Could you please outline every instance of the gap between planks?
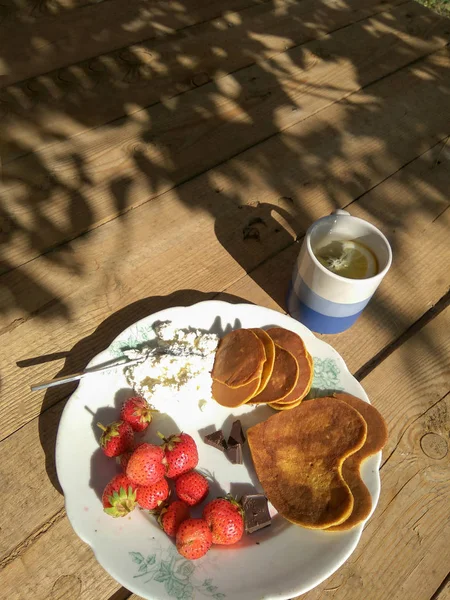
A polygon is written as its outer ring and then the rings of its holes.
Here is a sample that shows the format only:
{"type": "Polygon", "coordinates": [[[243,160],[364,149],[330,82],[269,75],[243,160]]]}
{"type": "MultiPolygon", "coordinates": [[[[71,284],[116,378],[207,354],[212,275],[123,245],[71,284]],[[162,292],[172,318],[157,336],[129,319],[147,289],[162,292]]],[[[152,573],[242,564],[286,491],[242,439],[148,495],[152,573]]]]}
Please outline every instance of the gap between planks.
{"type": "MultiPolygon", "coordinates": [[[[439,586],[436,591],[430,599],[431,600],[449,600],[450,596],[450,571],[445,578],[439,586]]],[[[123,598],[125,599],[131,597],[131,592],[129,595],[123,598]]]]}
{"type": "MultiPolygon", "coordinates": [[[[229,150],[229,154],[224,153],[213,164],[205,165],[196,165],[192,168],[187,169],[180,163],[177,168],[177,173],[172,182],[163,185],[161,189],[155,189],[149,197],[148,193],[143,194],[139,186],[139,180],[136,185],[140,192],[135,192],[136,198],[133,202],[133,206],[129,206],[129,210],[145,204],[169,189],[174,189],[196,177],[210,170],[237,156],[250,148],[255,147],[259,144],[275,136],[282,131],[288,132],[290,128],[300,123],[309,118],[314,114],[318,114],[323,110],[340,101],[344,98],[347,98],[353,94],[366,88],[369,82],[352,90],[348,94],[344,93],[342,97],[331,100],[326,106],[319,105],[315,106],[315,110],[311,110],[309,116],[308,114],[302,118],[296,117],[286,121],[282,124],[274,131],[261,133],[260,137],[255,139],[249,146],[242,146],[243,142],[239,142],[236,147],[229,150]],[[141,199],[145,196],[145,200],[141,199]]],[[[74,240],[82,234],[95,229],[95,225],[84,224],[83,229],[75,230],[72,236],[69,232],[66,237],[59,242],[57,241],[58,235],[56,235],[55,242],[48,247],[51,250],[60,247],[61,243],[74,240]]],[[[390,73],[394,73],[411,65],[415,65],[416,61],[433,54],[437,48],[431,49],[430,47],[430,51],[421,50],[422,56],[416,57],[408,63],[393,69],[390,73]]],[[[126,214],[127,210],[122,210],[118,212],[115,212],[112,218],[109,213],[97,217],[97,222],[101,225],[109,223],[120,215],[126,214]]],[[[8,272],[20,266],[15,259],[12,263],[4,268],[4,272],[8,272]]],[[[384,73],[381,77],[375,75],[370,83],[371,84],[383,79],[388,74],[384,73]]],[[[105,191],[100,188],[104,185],[100,181],[99,185],[98,194],[101,196],[105,191]]],[[[28,264],[32,259],[26,260],[23,256],[21,264],[28,264]]],[[[126,170],[129,168],[126,167],[122,175],[128,174],[127,176],[134,174],[126,170]]],[[[178,154],[174,159],[184,161],[182,154],[180,160],[178,154]]],[[[47,251],[39,250],[41,256],[47,253],[47,251]]],[[[398,32],[399,38],[407,34],[398,32]]],[[[344,29],[353,26],[353,23],[342,28],[344,29]]],[[[89,187],[85,191],[89,197],[89,187]]],[[[386,16],[392,13],[387,11],[386,16]]],[[[304,45],[295,46],[294,49],[304,45]]],[[[22,247],[19,253],[24,251],[22,247]]],[[[434,24],[441,23],[441,21],[438,21],[434,24]]],[[[93,168],[92,163],[89,168],[93,168]]],[[[96,206],[95,201],[92,206],[96,206]]],[[[418,40],[417,43],[420,43],[419,37],[418,40]]],[[[100,201],[100,210],[102,205],[100,201]]],[[[397,6],[396,9],[402,8],[397,6]]],[[[246,69],[250,67],[242,67],[246,69]]],[[[417,53],[420,53],[417,48],[417,53]]],[[[113,156],[114,152],[110,155],[113,156]]],[[[109,212],[109,204],[108,209],[109,212]]]]}
{"type": "MultiPolygon", "coordinates": [[[[116,594],[118,594],[117,596],[113,595],[112,598],[114,600],[124,600],[128,597],[130,597],[130,595],[125,595],[130,593],[124,588],[121,589],[117,590],[116,594]]],[[[393,498],[391,498],[391,499],[387,501],[387,508],[391,503],[392,505],[393,498]]],[[[416,345],[420,339],[420,337],[419,332],[416,332],[417,336],[416,345]]],[[[448,394],[444,394],[439,401],[440,402],[448,396],[448,394]]],[[[380,520],[380,516],[381,515],[377,514],[375,516],[378,523],[380,520]]],[[[417,362],[418,358],[416,354],[417,353],[413,353],[413,356],[415,356],[414,361],[417,362]]],[[[422,414],[425,414],[430,411],[432,407],[430,407],[422,414]]],[[[398,490],[394,496],[399,494],[401,490],[398,490]]],[[[408,482],[405,484],[400,487],[403,489],[407,484],[408,482]]],[[[335,588],[331,588],[333,589],[337,589],[342,586],[338,586],[335,588]]],[[[439,403],[437,402],[436,402],[432,405],[434,406],[439,403]]],[[[91,554],[91,560],[94,560],[93,556],[91,554]]],[[[136,599],[139,598],[136,596],[132,596],[136,599]]],[[[420,356],[423,352],[425,351],[421,351],[420,356]]],[[[415,419],[414,422],[418,420],[419,419],[415,419]]],[[[42,541],[38,542],[42,544],[42,541]]],[[[46,530],[49,531],[50,528],[46,530]]]]}
{"type": "MultiPolygon", "coordinates": [[[[436,191],[443,190],[446,186],[446,179],[448,172],[444,165],[430,169],[430,166],[436,153],[436,148],[433,148],[425,159],[421,159],[409,167],[405,168],[406,173],[400,173],[401,177],[397,175],[393,180],[376,187],[361,203],[362,206],[354,206],[354,213],[356,209],[357,216],[368,219],[367,209],[373,206],[383,207],[389,206],[389,202],[395,202],[397,206],[396,214],[391,212],[390,217],[396,224],[398,217],[403,219],[406,213],[406,209],[413,213],[409,230],[412,235],[415,230],[417,234],[426,229],[428,220],[435,216],[435,212],[440,212],[440,207],[442,203],[441,199],[436,203],[436,197],[430,196],[429,191],[424,192],[423,188],[425,184],[432,190],[436,191]],[[411,179],[412,174],[414,178],[413,181],[417,181],[417,177],[422,180],[422,185],[415,188],[419,189],[422,188],[417,197],[410,191],[411,179]],[[431,215],[424,211],[424,207],[427,202],[428,210],[432,211],[431,215]],[[408,201],[400,199],[407,194],[408,201]],[[361,213],[361,208],[365,209],[361,213]]],[[[437,269],[427,268],[426,272],[430,275],[422,275],[422,271],[426,268],[426,262],[425,258],[419,261],[417,275],[420,277],[414,281],[423,281],[425,288],[430,291],[426,298],[418,299],[424,294],[419,294],[417,302],[408,302],[407,296],[402,298],[401,287],[396,295],[390,292],[386,296],[378,294],[372,306],[383,306],[385,311],[387,310],[387,319],[384,315],[381,323],[377,314],[377,309],[373,313],[369,307],[368,311],[369,319],[373,319],[374,317],[380,331],[377,340],[374,339],[374,344],[376,349],[372,352],[363,347],[359,348],[360,352],[358,360],[349,365],[352,371],[355,371],[381,349],[394,337],[392,333],[396,331],[398,332],[397,336],[413,322],[429,309],[431,303],[430,300],[434,303],[438,301],[447,290],[447,286],[444,287],[443,274],[437,269]],[[392,319],[392,308],[396,307],[399,300],[408,303],[401,309],[406,318],[399,319],[399,315],[395,315],[395,320],[392,319]],[[437,284],[433,288],[432,280],[429,278],[435,276],[437,284]],[[388,328],[391,333],[382,333],[388,328]],[[383,324],[380,329],[379,325],[383,324]]],[[[261,276],[257,273],[260,269],[253,266],[246,270],[247,273],[251,273],[250,280],[253,279],[261,286],[262,293],[268,286],[272,288],[270,292],[272,299],[266,297],[258,298],[257,303],[265,305],[273,306],[274,300],[278,302],[277,310],[283,303],[276,289],[272,284],[269,285],[269,278],[274,276],[268,274],[266,269],[261,284],[261,276]]],[[[275,255],[275,258],[281,254],[288,260],[277,265],[276,260],[272,263],[272,267],[276,270],[274,282],[275,286],[280,287],[280,285],[284,287],[291,274],[286,271],[286,265],[290,271],[290,263],[294,260],[294,254],[296,247],[291,244],[288,247],[289,253],[282,252],[275,255]],[[282,279],[279,279],[278,273],[282,273],[282,279]]],[[[415,256],[417,258],[421,258],[423,253],[417,257],[414,253],[414,248],[409,248],[409,242],[407,245],[407,239],[402,240],[402,235],[399,240],[397,233],[392,241],[395,242],[400,253],[396,255],[396,260],[394,264],[393,272],[397,271],[397,275],[402,276],[402,254],[407,253],[407,257],[415,256]]],[[[12,386],[15,389],[10,392],[16,398],[19,390],[26,405],[29,411],[33,403],[33,399],[29,393],[23,394],[23,390],[20,386],[20,381],[24,385],[28,385],[25,375],[19,371],[12,374],[12,386]],[[14,385],[18,388],[16,392],[14,385]]],[[[246,294],[244,288],[244,293],[239,289],[239,285],[232,285],[229,280],[226,283],[226,293],[245,298],[246,294]]],[[[77,358],[78,362],[75,369],[73,364],[65,364],[66,372],[71,372],[82,369],[86,363],[80,363],[84,356],[77,358]]],[[[60,330],[55,332],[59,339],[62,339],[68,348],[71,337],[65,337],[65,328],[62,324],[60,330]]],[[[55,404],[61,400],[66,394],[47,397],[45,405],[55,404]]],[[[346,351],[346,341],[349,337],[344,334],[335,342],[339,344],[337,348],[346,351]],[[341,342],[344,342],[343,347],[341,342]]],[[[366,335],[368,330],[366,324],[367,318],[356,327],[360,335],[366,335]]],[[[382,218],[375,223],[386,231],[390,231],[389,219],[386,223],[382,218]]],[[[24,421],[20,416],[14,419],[15,426],[14,431],[24,421]]],[[[118,306],[113,309],[108,302],[107,310],[108,314],[124,307],[118,306]]],[[[164,289],[154,289],[154,295],[167,295],[164,289]]],[[[78,340],[87,336],[88,332],[81,330],[78,340]]],[[[440,231],[444,228],[432,226],[436,234],[441,235],[440,231]]],[[[212,286],[223,291],[224,288],[222,284],[216,286],[213,281],[212,286]]],[[[48,365],[46,372],[50,377],[52,366],[48,365]]],[[[255,260],[251,264],[260,264],[255,254],[255,260]]],[[[17,340],[20,344],[24,338],[22,336],[17,340]]],[[[20,409],[16,406],[12,405],[12,410],[20,409]]],[[[239,283],[247,278],[236,279],[239,283]]],[[[99,344],[99,339],[96,343],[91,338],[90,343],[94,343],[99,344]]],[[[209,291],[200,287],[200,291],[207,292],[209,291]]],[[[41,347],[41,356],[46,350],[41,347]]],[[[439,221],[434,220],[435,225],[439,225],[439,221]]],[[[253,292],[252,297],[254,298],[258,296],[253,292]]],[[[129,299],[132,307],[135,303],[131,302],[132,298],[129,299]]],[[[210,297],[213,292],[204,295],[210,297]]],[[[218,279],[217,283],[222,282],[222,278],[218,279]]],[[[13,432],[7,432],[6,425],[4,434],[13,432]]],[[[236,271],[231,270],[230,275],[236,271]]],[[[104,343],[104,337],[102,337],[102,343],[104,343]]],[[[38,375],[43,376],[42,371],[38,375]]],[[[9,418],[8,415],[6,412],[5,417],[9,418]]],[[[238,213],[244,212],[242,211],[235,211],[238,213]]],[[[441,216],[441,221],[445,218],[441,216]]],[[[429,236],[424,241],[429,240],[429,236]]],[[[390,289],[388,284],[388,287],[383,289],[390,289]]],[[[142,316],[146,316],[141,311],[142,316]]],[[[91,328],[88,333],[92,333],[91,328]]],[[[424,248],[428,247],[425,243],[424,248]]],[[[28,415],[32,418],[33,414],[28,415]]],[[[372,217],[376,216],[371,213],[372,217]]],[[[164,257],[166,260],[166,253],[164,257]]],[[[129,322],[129,315],[127,319],[129,322]]],[[[106,347],[102,345],[101,348],[106,347]]]]}
{"type": "Polygon", "coordinates": [[[363,379],[400,346],[413,336],[417,332],[419,331],[450,305],[450,289],[443,297],[395,340],[381,350],[370,360],[357,370],[354,376],[359,381],[363,379]]]}
{"type": "MultiPolygon", "coordinates": [[[[361,368],[353,375],[358,381],[362,381],[366,377],[394,352],[411,338],[416,335],[444,310],[449,306],[450,294],[447,293],[431,308],[421,317],[402,335],[391,343],[377,355],[377,363],[370,361],[370,369],[361,368]]],[[[59,522],[65,515],[65,509],[62,508],[43,524],[11,552],[0,561],[0,570],[24,553],[30,545],[36,541],[42,535],[59,522]]],[[[404,434],[402,434],[397,444],[381,465],[380,470],[386,465],[390,457],[394,453],[404,434]]],[[[30,424],[33,421],[29,421],[21,427],[2,440],[2,442],[14,435],[23,427],[30,424]]],[[[56,405],[52,405],[32,420],[34,421],[56,405]]],[[[434,404],[422,414],[418,416],[416,420],[422,418],[424,414],[433,408],[434,404]]],[[[221,292],[213,295],[211,299],[220,296],[221,292]]],[[[66,401],[70,396],[65,397],[59,403],[66,401]]],[[[436,402],[437,405],[447,394],[436,402]]],[[[124,600],[128,597],[124,596],[124,600]]]]}
{"type": "MultiPolygon", "coordinates": [[[[178,97],[196,88],[202,88],[210,83],[237,73],[257,63],[256,56],[247,51],[240,59],[240,66],[227,69],[223,59],[211,63],[211,56],[206,63],[206,68],[201,62],[190,72],[186,66],[186,73],[194,79],[196,75],[203,74],[208,76],[202,80],[191,81],[191,86],[176,93],[171,93],[171,86],[175,84],[173,74],[168,89],[158,81],[156,86],[157,93],[154,99],[150,99],[155,92],[153,88],[144,91],[148,96],[141,106],[141,97],[133,98],[139,105],[139,109],[125,111],[124,106],[115,111],[111,108],[111,114],[91,127],[87,127],[85,131],[109,125],[125,117],[129,117],[135,112],[148,109],[162,102],[162,98],[166,100],[178,97]]],[[[205,43],[209,44],[211,34],[222,35],[224,31],[213,29],[212,25],[223,19],[223,15],[218,15],[213,18],[198,22],[176,31],[177,36],[174,41],[171,35],[156,39],[151,38],[96,56],[92,60],[119,60],[117,53],[129,50],[138,44],[153,44],[149,51],[154,50],[166,54],[170,52],[176,54],[192,51],[190,47],[195,39],[195,46],[205,43]],[[178,40],[178,34],[189,30],[190,36],[178,40]],[[175,45],[175,49],[165,48],[169,44],[175,45]]],[[[358,8],[351,9],[351,3],[347,9],[352,12],[348,15],[348,20],[341,23],[335,16],[336,23],[325,30],[310,31],[311,23],[307,32],[303,31],[299,32],[297,42],[287,38],[283,43],[283,49],[268,46],[261,54],[266,59],[274,58],[278,54],[282,54],[338,32],[346,28],[411,3],[411,0],[386,0],[382,2],[375,0],[366,0],[369,4],[361,9],[361,15],[356,17],[351,16],[358,8]]],[[[40,111],[45,102],[45,98],[40,98],[39,82],[42,77],[52,79],[53,86],[57,86],[58,79],[65,78],[60,76],[63,69],[82,69],[89,60],[78,61],[61,69],[52,70],[43,74],[30,77],[6,87],[5,92],[12,91],[16,88],[27,86],[22,93],[27,93],[27,88],[36,89],[34,97],[40,111]]],[[[256,12],[256,17],[263,18],[273,18],[274,22],[265,24],[264,35],[269,36],[279,32],[279,24],[277,18],[271,17],[273,10],[268,10],[271,4],[270,0],[263,0],[258,3],[252,3],[234,11],[227,16],[231,22],[236,17],[250,18],[254,15],[244,13],[256,12]],[[265,8],[269,13],[258,14],[265,8]]],[[[303,5],[307,0],[293,4],[288,0],[281,0],[277,10],[283,7],[294,7],[299,10],[299,15],[293,14],[291,18],[309,17],[308,11],[302,10],[303,5]]],[[[46,143],[25,152],[3,160],[4,165],[51,143],[46,143]]],[[[83,133],[83,128],[74,132],[66,135],[65,141],[83,133]]],[[[224,50],[229,51],[228,45],[233,41],[223,40],[224,50]]],[[[89,103],[84,108],[82,104],[78,109],[79,113],[89,109],[89,103]]],[[[184,78],[185,73],[181,71],[175,75],[175,79],[181,74],[184,78]]],[[[132,85],[127,83],[130,88],[127,92],[127,100],[129,93],[133,89],[132,85]]],[[[323,9],[330,9],[325,2],[323,9]]],[[[228,62],[233,62],[228,56],[228,62]]],[[[99,85],[105,85],[100,80],[99,85]]],[[[91,101],[88,96],[87,102],[91,101]]]]}

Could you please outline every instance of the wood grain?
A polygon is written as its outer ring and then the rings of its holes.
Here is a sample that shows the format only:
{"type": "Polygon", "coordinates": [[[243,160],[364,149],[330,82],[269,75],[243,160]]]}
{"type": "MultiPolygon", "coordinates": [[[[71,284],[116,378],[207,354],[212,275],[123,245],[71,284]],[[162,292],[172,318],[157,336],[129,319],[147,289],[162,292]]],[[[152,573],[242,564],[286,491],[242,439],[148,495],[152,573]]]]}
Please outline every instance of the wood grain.
{"type": "MultiPolygon", "coordinates": [[[[320,336],[335,347],[345,359],[350,369],[354,371],[382,349],[390,344],[429,308],[429,303],[438,300],[448,285],[446,265],[450,259],[450,250],[446,244],[449,222],[445,213],[438,217],[446,200],[446,191],[450,183],[450,153],[442,152],[442,143],[410,164],[357,201],[351,208],[352,212],[364,218],[372,217],[367,209],[375,205],[382,216],[374,222],[386,232],[395,248],[395,258],[392,269],[375,298],[352,329],[337,336],[320,336]],[[410,283],[403,273],[404,265],[415,264],[414,294],[410,283]],[[391,220],[409,214],[401,231],[391,232],[391,220]],[[433,247],[438,251],[443,260],[430,264],[429,258],[433,247]],[[435,164],[438,156],[442,161],[440,165],[435,164]],[[401,304],[401,311],[392,309],[401,304]],[[423,184],[413,186],[419,179],[423,184]],[[419,290],[427,290],[426,295],[419,290]]],[[[23,459],[23,477],[30,481],[30,488],[22,497],[20,502],[11,506],[7,513],[0,513],[0,527],[2,534],[0,545],[0,562],[8,558],[17,546],[23,544],[46,524],[47,520],[63,507],[56,476],[54,461],[56,431],[64,402],[59,402],[37,419],[33,420],[0,444],[0,453],[6,457],[0,467],[0,477],[5,481],[13,495],[19,495],[23,487],[22,482],[13,475],[16,458],[15,448],[20,448],[23,459]],[[20,534],[17,529],[16,522],[21,522],[20,534]]],[[[223,299],[239,296],[249,301],[282,311],[284,292],[299,249],[298,244],[291,243],[288,248],[224,291],[223,299]]],[[[86,341],[87,350],[95,354],[127,324],[166,306],[172,301],[175,306],[191,300],[185,292],[170,299],[161,298],[160,305],[155,300],[133,308],[117,322],[117,330],[112,322],[98,339],[94,335],[86,341]]],[[[26,392],[24,383],[22,388],[17,387],[14,396],[14,406],[26,392]]],[[[24,402],[30,405],[33,399],[29,393],[24,402]]],[[[54,335],[64,335],[61,328],[54,335]]],[[[192,297],[192,301],[205,298],[192,297]]]]}
{"type": "Polygon", "coordinates": [[[7,87],[0,94],[0,114],[3,124],[0,141],[3,165],[31,151],[37,152],[41,146],[68,138],[126,115],[130,115],[142,108],[221,78],[235,71],[270,58],[276,54],[388,9],[406,0],[379,1],[371,0],[350,0],[345,8],[337,7],[335,0],[303,0],[297,3],[290,0],[278,0],[275,7],[271,1],[252,5],[237,12],[226,11],[223,16],[185,28],[176,34],[143,42],[83,61],[7,87]]]}
{"type": "MultiPolygon", "coordinates": [[[[450,248],[446,240],[450,222],[445,191],[449,185],[450,154],[444,142],[436,146],[364,195],[347,208],[353,215],[370,221],[386,234],[393,248],[393,263],[391,269],[364,313],[365,318],[358,320],[352,328],[338,335],[319,335],[345,357],[349,368],[353,373],[379,352],[375,349],[388,346],[402,334],[447,292],[450,284],[447,265],[450,260],[450,248]],[[436,251],[441,260],[429,261],[436,251]]],[[[277,310],[284,310],[286,290],[300,247],[299,243],[291,245],[253,271],[250,277],[243,278],[227,288],[225,292],[277,310]]]]}
{"type": "Polygon", "coordinates": [[[55,446],[57,429],[64,403],[60,404],[48,411],[45,419],[40,422],[36,419],[13,436],[4,441],[2,445],[5,455],[0,468],[1,480],[14,496],[16,500],[9,510],[0,517],[0,567],[23,551],[23,545],[27,546],[40,536],[53,516],[63,510],[63,501],[56,475],[56,470],[53,455],[55,446]],[[22,466],[18,477],[18,452],[22,466]]]}
{"type": "MultiPolygon", "coordinates": [[[[0,87],[10,85],[86,59],[153,38],[166,36],[196,23],[222,15],[224,5],[217,0],[193,0],[187,4],[166,2],[165,0],[157,0],[149,3],[144,0],[129,0],[125,3],[115,0],[108,0],[107,5],[103,3],[89,3],[69,11],[60,11],[53,15],[50,10],[25,19],[20,14],[4,11],[4,19],[0,21],[0,33],[2,40],[0,59],[0,87]]],[[[227,0],[227,9],[233,11],[256,4],[259,0],[227,0]]]]}
{"type": "MultiPolygon", "coordinates": [[[[359,546],[347,563],[334,576],[304,598],[322,598],[325,589],[336,598],[398,598],[413,597],[418,600],[428,600],[445,575],[445,569],[448,565],[448,548],[447,541],[450,518],[445,509],[446,496],[449,492],[448,463],[444,458],[432,458],[422,451],[424,436],[432,434],[448,439],[449,425],[450,396],[443,397],[448,390],[447,368],[450,357],[450,340],[446,334],[449,326],[450,310],[447,310],[415,335],[372,372],[363,382],[364,387],[389,424],[390,439],[384,454],[385,462],[382,469],[382,494],[378,508],[366,528],[359,546]],[[427,562],[433,559],[433,568],[423,570],[418,567],[423,556],[427,562]]],[[[2,573],[3,588],[10,598],[28,600],[29,586],[34,585],[35,600],[47,599],[57,580],[64,576],[73,578],[68,584],[75,585],[80,580],[79,600],[103,600],[120,587],[102,571],[88,548],[71,531],[67,521],[63,520],[52,527],[17,559],[6,566],[2,573]],[[24,583],[19,589],[15,584],[18,580],[24,583]]]]}
{"type": "Polygon", "coordinates": [[[433,596],[431,600],[449,600],[450,598],[450,572],[442,583],[440,587],[433,596]]]}
{"type": "Polygon", "coordinates": [[[68,520],[65,518],[50,529],[28,548],[22,556],[4,568],[2,572],[2,584],[3,590],[8,600],[28,600],[32,597],[36,600],[107,600],[120,586],[103,569],[95,559],[89,546],[81,541],[72,530],[68,520]]]}
{"type": "Polygon", "coordinates": [[[109,0],[47,0],[40,2],[36,2],[36,0],[2,0],[2,12],[0,13],[3,20],[2,24],[7,18],[11,19],[13,16],[26,22],[36,22],[37,19],[50,15],[55,15],[59,13],[76,9],[86,5],[95,4],[109,0]]]}
{"type": "MultiPolygon", "coordinates": [[[[128,213],[123,219],[113,221],[68,245],[0,278],[5,290],[3,313],[3,394],[7,400],[0,409],[2,438],[33,418],[42,410],[57,402],[68,393],[61,387],[45,394],[31,394],[28,387],[33,381],[52,378],[60,365],[50,363],[22,370],[15,367],[15,361],[68,349],[93,333],[107,316],[147,296],[163,296],[185,287],[208,293],[222,291],[292,242],[292,233],[271,216],[281,214],[300,236],[311,221],[338,206],[348,204],[353,198],[382,180],[398,168],[400,160],[412,159],[411,152],[430,143],[440,129],[448,125],[448,113],[436,110],[429,116],[428,96],[437,90],[432,78],[424,79],[421,73],[430,73],[443,78],[450,75],[448,51],[443,51],[414,66],[413,71],[402,71],[376,85],[373,95],[389,98],[390,114],[372,113],[360,105],[371,89],[305,123],[275,147],[269,141],[266,148],[257,148],[222,167],[128,213]],[[421,136],[414,145],[409,137],[399,140],[406,127],[409,132],[431,117],[435,120],[428,138],[421,136]],[[260,243],[244,239],[243,232],[256,217],[267,224],[259,226],[260,243]],[[381,148],[396,142],[396,160],[380,155],[381,148]],[[405,117],[404,88],[410,89],[408,111],[405,117]],[[332,131],[340,141],[336,149],[329,144],[332,131]],[[263,164],[271,164],[267,179],[262,174],[263,164]],[[353,174],[346,175],[343,164],[352,164],[353,174]],[[321,157],[320,163],[310,164],[315,157],[321,157]],[[50,326],[42,333],[43,322],[50,326]],[[360,136],[353,134],[358,127],[360,136]],[[201,234],[202,246],[197,243],[201,234]]],[[[103,327],[103,336],[74,349],[66,365],[67,373],[77,371],[110,340],[103,327]]],[[[443,199],[438,188],[426,187],[423,211],[428,214],[428,202],[434,219],[443,199]]],[[[414,227],[415,218],[409,220],[407,226],[414,227]]],[[[444,280],[438,278],[439,290],[444,280]]],[[[397,323],[394,311],[391,322],[397,323]]]]}
{"type": "Polygon", "coordinates": [[[448,393],[448,368],[450,357],[450,344],[445,333],[450,325],[450,310],[448,309],[397,350],[366,378],[361,383],[389,424],[389,442],[383,454],[382,479],[382,491],[379,506],[363,532],[360,544],[349,560],[337,573],[316,589],[302,597],[312,600],[322,598],[326,589],[326,596],[334,599],[360,597],[377,600],[381,598],[428,600],[447,574],[450,555],[447,539],[450,532],[450,516],[446,500],[449,494],[448,455],[450,397],[448,393]],[[441,442],[433,447],[441,450],[430,450],[425,441],[430,436],[441,442]]]}
{"type": "MultiPolygon", "coordinates": [[[[2,193],[7,200],[11,242],[5,245],[3,271],[12,268],[129,210],[232,157],[282,130],[290,128],[286,144],[295,156],[296,134],[292,127],[355,91],[446,44],[448,24],[412,2],[284,53],[165,102],[57,144],[52,144],[37,152],[4,165],[2,193]],[[385,44],[379,45],[379,36],[385,36],[385,44]]],[[[414,123],[413,133],[419,133],[421,141],[434,132],[435,119],[447,120],[445,113],[428,115],[424,122],[414,123]]],[[[374,112],[381,111],[385,97],[371,99],[374,112]]],[[[433,85],[435,103],[444,98],[444,89],[433,85]]],[[[432,82],[419,80],[411,70],[408,75],[418,82],[411,82],[411,88],[432,82]]],[[[383,159],[396,159],[397,151],[385,148],[383,159]]],[[[309,157],[305,166],[311,171],[317,164],[317,158],[309,157]]],[[[433,78],[446,77],[442,64],[433,78]]],[[[339,153],[339,138],[329,147],[339,153]]],[[[331,126],[341,132],[340,122],[334,122],[331,126]]],[[[248,179],[249,173],[239,173],[239,179],[248,179]]],[[[365,98],[364,110],[370,112],[365,98]]],[[[261,168],[259,160],[253,169],[261,168]]]]}

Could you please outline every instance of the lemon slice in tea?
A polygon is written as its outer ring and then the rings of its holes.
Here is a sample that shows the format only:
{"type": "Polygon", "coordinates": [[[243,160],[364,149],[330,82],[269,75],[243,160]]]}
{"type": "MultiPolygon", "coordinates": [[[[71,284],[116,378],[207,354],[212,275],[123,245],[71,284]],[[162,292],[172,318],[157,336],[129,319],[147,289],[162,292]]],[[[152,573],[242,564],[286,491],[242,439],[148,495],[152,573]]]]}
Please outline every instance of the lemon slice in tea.
{"type": "Polygon", "coordinates": [[[355,279],[362,279],[374,276],[378,271],[378,265],[376,257],[369,248],[356,241],[339,241],[335,240],[320,248],[315,252],[316,258],[320,261],[322,265],[335,274],[345,277],[355,279]]]}

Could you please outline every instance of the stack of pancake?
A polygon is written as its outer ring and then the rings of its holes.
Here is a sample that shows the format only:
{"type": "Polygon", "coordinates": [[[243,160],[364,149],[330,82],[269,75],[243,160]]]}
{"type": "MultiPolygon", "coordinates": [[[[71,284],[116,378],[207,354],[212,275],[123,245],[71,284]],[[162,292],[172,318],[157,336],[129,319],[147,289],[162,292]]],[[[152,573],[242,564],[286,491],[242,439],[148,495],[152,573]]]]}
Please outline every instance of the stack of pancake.
{"type": "Polygon", "coordinates": [[[290,521],[307,528],[340,531],[350,529],[367,518],[372,508],[371,496],[360,475],[361,464],[369,456],[381,450],[387,439],[387,429],[384,419],[373,406],[349,394],[341,393],[332,396],[305,401],[291,411],[275,414],[267,420],[252,427],[246,433],[257,475],[267,497],[280,514],[290,521]]]}
{"type": "Polygon", "coordinates": [[[276,410],[285,410],[298,407],[310,389],[313,376],[313,362],[300,336],[291,331],[278,327],[265,330],[259,328],[235,330],[223,337],[219,343],[212,372],[212,395],[219,404],[229,407],[236,407],[246,403],[266,403],[276,410]]]}

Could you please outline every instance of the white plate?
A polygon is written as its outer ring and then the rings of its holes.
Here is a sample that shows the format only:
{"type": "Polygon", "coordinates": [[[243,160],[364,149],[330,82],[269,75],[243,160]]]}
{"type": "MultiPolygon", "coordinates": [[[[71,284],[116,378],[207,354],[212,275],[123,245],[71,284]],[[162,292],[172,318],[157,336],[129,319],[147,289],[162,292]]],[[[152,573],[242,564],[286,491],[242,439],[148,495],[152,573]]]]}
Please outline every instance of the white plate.
{"type": "MultiPolygon", "coordinates": [[[[59,480],[64,491],[68,518],[79,537],[91,546],[100,564],[122,585],[142,597],[155,600],[192,600],[236,598],[240,600],[273,599],[288,599],[310,590],[328,577],[345,562],[357,545],[363,528],[362,524],[346,532],[335,533],[305,529],[291,524],[278,515],[274,516],[271,527],[247,536],[233,547],[214,546],[204,558],[192,562],[185,560],[178,554],[172,541],[144,511],[134,510],[129,518],[112,519],[103,513],[100,497],[105,484],[119,470],[114,461],[104,456],[98,445],[99,433],[94,423],[100,420],[107,423],[117,419],[122,400],[130,392],[122,372],[118,370],[84,378],[67,403],[60,422],[56,448],[56,463],[59,480]]],[[[161,311],[134,324],[119,335],[109,348],[95,357],[89,366],[102,363],[116,357],[124,346],[134,346],[152,336],[152,324],[159,320],[170,320],[180,327],[196,327],[222,334],[232,328],[282,326],[300,334],[315,362],[313,391],[343,390],[368,401],[365,391],[349,372],[343,360],[332,347],[317,338],[296,320],[271,310],[251,305],[212,301],[161,311]]],[[[232,421],[239,416],[244,428],[275,413],[268,407],[241,407],[231,412],[211,400],[200,412],[197,398],[191,398],[166,416],[158,415],[144,439],[154,442],[157,429],[167,435],[185,430],[195,438],[199,449],[199,467],[212,473],[217,483],[212,486],[211,497],[230,491],[238,495],[259,486],[246,445],[243,465],[231,465],[223,454],[202,442],[202,432],[212,425],[228,434],[232,421]]],[[[379,469],[381,458],[381,452],[364,462],[362,476],[371,493],[374,509],[380,494],[379,469]]]]}

